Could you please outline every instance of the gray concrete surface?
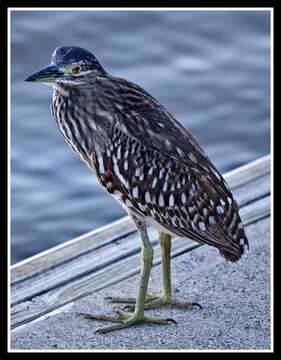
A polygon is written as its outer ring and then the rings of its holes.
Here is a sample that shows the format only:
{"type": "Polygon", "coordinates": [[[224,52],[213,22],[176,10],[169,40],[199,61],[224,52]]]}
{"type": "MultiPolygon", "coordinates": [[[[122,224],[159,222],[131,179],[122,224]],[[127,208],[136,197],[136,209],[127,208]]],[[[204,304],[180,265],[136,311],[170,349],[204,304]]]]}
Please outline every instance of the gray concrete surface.
{"type": "MultiPolygon", "coordinates": [[[[203,306],[202,310],[186,311],[171,307],[165,307],[155,310],[149,310],[150,315],[164,318],[171,317],[177,321],[177,325],[172,323],[166,326],[144,324],[106,334],[95,334],[96,330],[103,326],[109,324],[83,319],[76,315],[80,312],[101,313],[110,314],[116,306],[104,301],[104,297],[112,295],[123,296],[135,294],[139,276],[135,276],[111,287],[86,297],[68,306],[61,312],[16,329],[11,332],[11,349],[87,349],[91,350],[104,349],[117,349],[121,350],[140,349],[189,349],[270,349],[270,231],[270,219],[268,218],[246,228],[250,244],[250,252],[237,263],[229,263],[220,257],[217,250],[208,246],[203,246],[173,259],[172,264],[173,284],[175,295],[179,298],[198,302],[203,306]]],[[[153,268],[150,284],[150,289],[156,290],[160,288],[160,267],[153,268]]]]}

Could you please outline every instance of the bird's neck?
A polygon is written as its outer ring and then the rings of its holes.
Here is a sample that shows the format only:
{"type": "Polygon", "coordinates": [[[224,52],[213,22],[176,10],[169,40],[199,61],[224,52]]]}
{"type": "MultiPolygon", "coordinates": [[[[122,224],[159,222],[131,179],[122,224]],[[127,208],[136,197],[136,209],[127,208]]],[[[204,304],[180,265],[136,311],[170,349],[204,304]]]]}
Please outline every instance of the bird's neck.
{"type": "Polygon", "coordinates": [[[108,111],[109,107],[99,97],[94,88],[90,89],[82,89],[78,87],[71,87],[64,84],[62,88],[60,85],[54,88],[52,106],[53,115],[60,130],[68,142],[72,142],[73,146],[70,145],[75,152],[75,146],[77,146],[81,149],[89,156],[91,153],[104,151],[108,145],[107,142],[109,139],[113,119],[109,115],[108,111]]]}

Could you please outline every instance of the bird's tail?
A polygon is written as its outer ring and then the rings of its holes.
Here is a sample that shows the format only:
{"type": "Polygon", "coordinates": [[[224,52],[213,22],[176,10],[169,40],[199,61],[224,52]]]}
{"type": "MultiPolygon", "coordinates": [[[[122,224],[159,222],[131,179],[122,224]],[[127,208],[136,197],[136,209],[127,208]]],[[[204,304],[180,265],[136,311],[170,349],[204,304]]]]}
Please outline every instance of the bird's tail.
{"type": "Polygon", "coordinates": [[[237,215],[238,219],[237,221],[240,225],[232,228],[231,230],[224,227],[222,223],[219,224],[223,226],[217,226],[209,227],[208,232],[209,237],[212,241],[210,245],[215,246],[219,251],[221,256],[230,261],[235,262],[239,260],[245,252],[246,249],[249,250],[249,245],[248,240],[239,215],[237,215]]]}
{"type": "Polygon", "coordinates": [[[235,262],[239,260],[245,252],[245,249],[249,250],[249,246],[247,238],[244,231],[242,232],[241,230],[241,234],[238,240],[239,241],[234,244],[233,242],[231,246],[223,247],[218,247],[220,252],[220,255],[226,259],[232,262],[235,262]]]}
{"type": "Polygon", "coordinates": [[[234,252],[235,251],[230,251],[226,249],[219,249],[220,255],[226,259],[227,260],[232,261],[230,262],[235,262],[239,260],[243,254],[244,253],[244,249],[239,248],[238,250],[234,252]]]}

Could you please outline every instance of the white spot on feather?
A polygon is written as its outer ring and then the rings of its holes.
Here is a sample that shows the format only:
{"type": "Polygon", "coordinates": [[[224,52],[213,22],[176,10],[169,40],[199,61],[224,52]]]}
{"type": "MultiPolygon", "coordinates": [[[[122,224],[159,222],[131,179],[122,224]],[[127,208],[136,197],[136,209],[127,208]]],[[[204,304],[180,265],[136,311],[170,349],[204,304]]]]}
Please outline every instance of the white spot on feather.
{"type": "Polygon", "coordinates": [[[189,206],[189,208],[188,206],[189,212],[193,213],[194,211],[195,209],[196,211],[196,207],[192,205],[193,206],[189,206]]]}
{"type": "Polygon", "coordinates": [[[123,105],[119,103],[115,103],[115,106],[120,110],[124,109],[123,108],[123,105]]]}
{"type": "Polygon", "coordinates": [[[225,206],[226,203],[225,202],[222,198],[220,198],[220,202],[222,206],[225,206]]]}
{"type": "Polygon", "coordinates": [[[190,186],[190,191],[189,192],[192,197],[195,193],[196,189],[194,184],[192,182],[191,188],[190,186]]]}
{"type": "Polygon", "coordinates": [[[119,201],[121,199],[122,195],[120,191],[116,190],[113,192],[113,194],[119,201]]]}
{"type": "Polygon", "coordinates": [[[125,150],[124,154],[124,158],[127,159],[129,152],[128,150],[125,150]]]}
{"type": "Polygon", "coordinates": [[[132,207],[133,206],[132,202],[128,199],[127,200],[126,198],[125,203],[128,207],[132,207]]]}
{"type": "Polygon", "coordinates": [[[173,194],[170,194],[169,201],[169,206],[172,206],[170,207],[174,206],[174,198],[173,194]]]}
{"type": "Polygon", "coordinates": [[[197,213],[196,213],[193,220],[195,222],[199,222],[200,218],[200,215],[197,213]]]}
{"type": "Polygon", "coordinates": [[[149,191],[146,191],[145,194],[145,200],[146,202],[150,202],[151,201],[151,197],[149,191]]]}
{"type": "Polygon", "coordinates": [[[141,205],[143,204],[138,203],[139,208],[143,211],[144,211],[148,208],[147,207],[146,205],[141,205]]]}
{"type": "Polygon", "coordinates": [[[160,193],[158,203],[159,201],[159,206],[162,206],[160,207],[164,206],[164,199],[162,193],[160,193]]]}
{"type": "Polygon", "coordinates": [[[101,174],[102,172],[102,175],[105,171],[104,165],[103,158],[101,154],[98,154],[98,160],[99,170],[101,174]]]}
{"type": "Polygon", "coordinates": [[[124,168],[127,172],[128,168],[128,163],[127,159],[124,163],[124,168]]]}
{"type": "Polygon", "coordinates": [[[206,227],[204,223],[205,222],[199,222],[199,227],[202,231],[206,231],[206,227]]]}
{"type": "Polygon", "coordinates": [[[188,217],[188,213],[186,208],[185,207],[181,207],[180,210],[186,214],[188,217]]]}
{"type": "Polygon", "coordinates": [[[138,188],[139,187],[135,186],[132,191],[133,197],[137,198],[139,194],[138,188]]]}
{"type": "Polygon", "coordinates": [[[219,214],[223,214],[224,212],[224,210],[222,206],[217,206],[217,213],[219,214]]]}
{"type": "Polygon", "coordinates": [[[171,144],[169,140],[165,139],[164,141],[165,145],[169,151],[171,148],[171,144]]]}
{"type": "Polygon", "coordinates": [[[117,149],[117,159],[121,159],[121,147],[120,145],[117,149]]]}
{"type": "Polygon", "coordinates": [[[178,146],[176,149],[179,155],[183,157],[185,156],[185,154],[178,146]]]}
{"type": "Polygon", "coordinates": [[[124,178],[120,172],[119,168],[116,162],[114,165],[114,170],[115,174],[117,177],[126,188],[128,185],[128,183],[126,179],[124,179],[124,178]]]}
{"type": "Polygon", "coordinates": [[[195,224],[193,223],[195,222],[191,222],[191,225],[194,230],[197,230],[197,228],[195,224]]]}
{"type": "Polygon", "coordinates": [[[197,163],[198,161],[198,160],[195,155],[191,152],[190,152],[188,156],[189,156],[189,158],[192,162],[197,163]]]}

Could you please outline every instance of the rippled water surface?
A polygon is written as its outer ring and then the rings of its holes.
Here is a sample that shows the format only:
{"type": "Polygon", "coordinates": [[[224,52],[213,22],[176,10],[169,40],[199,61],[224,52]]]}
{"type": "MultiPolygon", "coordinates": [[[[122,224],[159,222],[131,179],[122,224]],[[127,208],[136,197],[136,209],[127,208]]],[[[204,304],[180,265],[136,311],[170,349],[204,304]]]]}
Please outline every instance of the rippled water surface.
{"type": "Polygon", "coordinates": [[[17,261],[123,216],[126,212],[100,186],[87,167],[77,159],[62,138],[51,116],[50,110],[51,88],[40,84],[24,83],[24,79],[32,72],[48,64],[54,48],[60,45],[75,45],[83,47],[93,52],[109,73],[126,78],[141,85],[162,102],[170,112],[192,132],[221,171],[229,170],[266,154],[270,151],[269,137],[270,127],[270,14],[265,11],[222,11],[138,12],[46,11],[13,11],[11,18],[11,87],[11,143],[12,195],[11,199],[12,231],[12,263],[17,261]]]}

